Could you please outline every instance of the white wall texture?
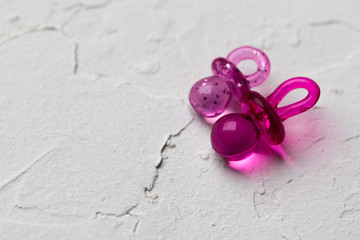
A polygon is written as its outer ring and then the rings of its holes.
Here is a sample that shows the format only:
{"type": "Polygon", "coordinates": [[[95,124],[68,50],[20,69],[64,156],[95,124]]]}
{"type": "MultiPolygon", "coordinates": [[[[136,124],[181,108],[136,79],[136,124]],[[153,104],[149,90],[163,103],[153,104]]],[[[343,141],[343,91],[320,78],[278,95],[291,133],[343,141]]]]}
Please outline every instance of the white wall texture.
{"type": "Polygon", "coordinates": [[[360,70],[360,0],[283,1],[237,0],[228,1],[102,0],[0,0],[0,239],[295,239],[343,239],[360,240],[360,123],[360,70]],[[287,135],[282,147],[288,156],[269,156],[259,164],[240,172],[233,170],[212,151],[209,137],[211,128],[190,107],[187,97],[193,83],[210,74],[210,61],[241,45],[249,45],[263,49],[270,57],[272,68],[269,79],[257,90],[266,95],[273,91],[279,84],[290,77],[305,76],[312,78],[321,86],[322,94],[316,108],[285,121],[287,135]]]}

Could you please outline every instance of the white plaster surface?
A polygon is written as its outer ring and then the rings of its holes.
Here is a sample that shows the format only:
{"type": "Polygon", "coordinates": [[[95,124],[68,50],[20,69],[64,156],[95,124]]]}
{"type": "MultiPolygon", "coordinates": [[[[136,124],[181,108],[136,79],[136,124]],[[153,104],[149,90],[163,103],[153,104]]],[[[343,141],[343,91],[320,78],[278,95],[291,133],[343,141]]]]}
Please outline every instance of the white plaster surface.
{"type": "Polygon", "coordinates": [[[360,0],[249,1],[241,0],[223,1],[105,0],[0,0],[0,239],[289,239],[293,240],[320,239],[360,240],[360,80],[360,0]],[[233,170],[213,152],[209,138],[211,126],[205,123],[190,107],[187,100],[189,90],[195,81],[209,75],[211,60],[243,45],[250,45],[261,48],[269,55],[272,65],[270,77],[258,90],[265,95],[270,93],[284,80],[299,75],[311,77],[321,86],[322,94],[316,108],[285,121],[287,136],[282,146],[288,157],[271,157],[250,169],[240,172],[233,170]]]}

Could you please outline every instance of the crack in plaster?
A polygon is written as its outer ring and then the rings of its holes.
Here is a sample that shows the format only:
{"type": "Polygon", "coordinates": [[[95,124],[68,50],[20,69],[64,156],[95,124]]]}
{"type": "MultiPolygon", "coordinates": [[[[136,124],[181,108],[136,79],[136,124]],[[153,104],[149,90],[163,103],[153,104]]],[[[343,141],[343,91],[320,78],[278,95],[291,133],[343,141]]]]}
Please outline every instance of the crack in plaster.
{"type": "MultiPolygon", "coordinates": [[[[153,203],[157,201],[158,197],[157,195],[152,195],[151,193],[155,186],[159,177],[159,170],[162,166],[163,161],[168,158],[167,157],[164,153],[168,148],[173,148],[176,146],[172,140],[177,137],[184,131],[189,127],[194,120],[194,116],[192,115],[190,110],[191,117],[192,116],[190,121],[183,127],[177,132],[173,134],[169,134],[160,150],[160,159],[155,165],[155,172],[150,184],[149,185],[144,187],[143,192],[144,190],[145,197],[149,202],[153,203]]],[[[116,89],[120,88],[124,85],[127,85],[132,87],[138,91],[142,94],[150,98],[157,99],[175,99],[181,101],[183,104],[184,102],[181,98],[177,98],[164,96],[152,96],[146,93],[135,87],[129,82],[124,82],[115,87],[117,88],[116,89]]]]}
{"type": "MultiPolygon", "coordinates": [[[[194,120],[194,117],[192,116],[190,121],[183,127],[177,132],[173,134],[169,134],[160,150],[160,159],[155,165],[155,172],[150,184],[149,185],[144,187],[144,190],[145,196],[148,200],[148,201],[153,203],[157,201],[158,196],[156,195],[152,195],[151,193],[155,186],[159,177],[159,170],[162,166],[163,161],[168,158],[167,157],[164,153],[168,148],[173,148],[176,146],[172,140],[177,137],[185,130],[186,130],[194,120]]],[[[162,96],[152,96],[146,93],[135,87],[129,82],[124,82],[119,84],[116,88],[116,89],[120,88],[124,85],[127,85],[132,87],[138,91],[142,94],[150,98],[157,99],[162,99],[166,98],[175,99],[181,101],[183,104],[184,102],[181,98],[177,98],[162,96]]],[[[190,114],[192,115],[191,112],[190,110],[190,114]]]]}
{"type": "Polygon", "coordinates": [[[132,211],[138,207],[139,203],[136,204],[124,211],[124,212],[119,214],[115,213],[109,213],[98,211],[97,211],[95,215],[97,216],[95,217],[99,216],[108,217],[120,218],[124,216],[135,216],[137,217],[138,215],[131,213],[132,211]]]}
{"type": "Polygon", "coordinates": [[[97,9],[101,9],[106,7],[112,2],[110,1],[104,1],[104,2],[96,4],[92,4],[76,3],[71,5],[64,8],[62,9],[65,11],[73,10],[74,9],[78,8],[88,10],[97,9]]]}
{"type": "Polygon", "coordinates": [[[325,139],[325,135],[324,137],[321,137],[317,139],[313,142],[312,143],[310,146],[314,145],[315,144],[320,142],[325,139]]]}
{"type": "Polygon", "coordinates": [[[308,25],[311,27],[317,27],[333,25],[339,25],[344,26],[352,30],[357,33],[360,33],[360,29],[349,23],[339,19],[327,19],[329,20],[318,21],[310,22],[308,25]]]}
{"type": "Polygon", "coordinates": [[[160,151],[160,156],[161,156],[159,161],[156,165],[156,169],[157,169],[161,168],[163,161],[163,160],[167,158],[167,156],[165,156],[165,158],[163,153],[169,148],[173,148],[175,147],[172,141],[170,141],[174,138],[179,136],[194,120],[194,117],[192,116],[191,120],[182,128],[176,133],[174,134],[170,134],[167,138],[160,151]]]}
{"type": "Polygon", "coordinates": [[[160,151],[160,158],[159,162],[155,165],[155,173],[151,182],[148,186],[144,187],[144,190],[145,196],[148,200],[148,201],[153,203],[157,201],[158,196],[156,195],[152,195],[151,193],[155,186],[159,177],[159,170],[162,166],[164,159],[167,159],[167,156],[163,154],[167,148],[175,148],[175,144],[171,141],[172,139],[177,137],[194,121],[194,117],[192,116],[191,120],[175,134],[170,134],[167,138],[165,142],[160,151]]]}
{"type": "Polygon", "coordinates": [[[360,210],[360,209],[351,208],[353,209],[348,209],[344,210],[341,212],[339,217],[342,218],[348,218],[352,217],[354,218],[359,216],[360,210]]]}
{"type": "MultiPolygon", "coordinates": [[[[149,192],[153,190],[159,176],[159,170],[162,166],[163,161],[167,158],[163,153],[166,149],[172,147],[168,143],[172,137],[177,137],[175,136],[169,135],[168,139],[163,146],[160,151],[161,158],[159,162],[156,166],[156,172],[152,182],[147,189],[149,192]]],[[[86,9],[84,10],[91,9],[97,9],[105,7],[111,2],[107,1],[101,4],[88,5],[81,3],[77,3],[70,6],[63,10],[81,9],[86,9]]],[[[79,45],[74,40],[74,64],[73,73],[76,74],[78,70],[78,51],[79,45]]],[[[254,206],[258,216],[260,218],[259,214],[257,210],[257,205],[255,202],[255,194],[262,195],[266,195],[266,190],[264,185],[264,181],[262,178],[263,186],[264,190],[262,192],[256,191],[253,194],[254,206]]],[[[334,24],[340,24],[340,23],[333,20],[321,22],[315,22],[314,27],[318,26],[322,26],[334,24]]],[[[95,214],[102,216],[113,217],[120,217],[121,214],[109,213],[98,212],[95,214]]],[[[137,221],[133,229],[133,234],[138,230],[138,226],[140,221],[137,221]]],[[[357,139],[360,135],[357,135],[344,140],[344,142],[349,141],[353,139],[357,139]]],[[[16,205],[14,207],[21,209],[34,209],[31,207],[24,207],[16,205]]],[[[135,216],[131,214],[132,209],[126,214],[122,215],[128,215],[135,216]]],[[[360,33],[359,29],[355,28],[354,31],[360,33]]],[[[21,173],[15,178],[19,177],[20,178],[23,173],[21,173]]],[[[64,34],[63,30],[62,30],[56,29],[64,34]]],[[[190,125],[193,119],[192,120],[186,125],[190,125]]],[[[1,191],[4,186],[1,186],[0,189],[1,191]]],[[[186,126],[180,131],[185,130],[186,126]]],[[[138,206],[136,204],[134,208],[134,209],[138,206]]],[[[0,45],[3,43],[5,42],[1,42],[0,45]]],[[[36,162],[32,164],[33,166],[36,162]]],[[[72,40],[68,35],[68,37],[72,40]]],[[[31,168],[31,166],[28,167],[31,168]]],[[[344,211],[350,211],[346,210],[344,211]]]]}
{"type": "Polygon", "coordinates": [[[151,184],[146,187],[145,187],[144,191],[145,189],[145,192],[149,192],[153,190],[154,187],[159,176],[159,171],[160,170],[156,169],[154,176],[152,180],[151,184]]]}
{"type": "Polygon", "coordinates": [[[55,149],[53,147],[48,150],[33,161],[27,166],[19,173],[15,175],[15,176],[8,180],[2,185],[0,187],[0,192],[4,190],[8,186],[17,181],[30,170],[39,162],[48,154],[55,149]]]}
{"type": "Polygon", "coordinates": [[[264,180],[262,177],[262,184],[263,190],[262,192],[256,191],[253,192],[253,205],[257,215],[260,220],[261,217],[258,210],[258,206],[259,204],[263,204],[265,203],[264,201],[259,203],[259,202],[256,201],[256,195],[258,195],[262,196],[266,194],[266,190],[264,182],[264,180]]]}
{"type": "MultiPolygon", "coordinates": [[[[74,218],[85,218],[86,216],[78,214],[61,214],[57,213],[45,212],[47,211],[38,207],[26,206],[14,205],[14,209],[15,208],[25,211],[29,211],[32,210],[44,213],[45,214],[51,216],[63,218],[67,218],[68,219],[69,217],[74,218]]],[[[42,225],[44,224],[40,224],[38,225],[42,225]]]]}
{"type": "Polygon", "coordinates": [[[343,200],[346,201],[347,201],[354,197],[356,194],[357,196],[357,192],[353,193],[351,193],[348,197],[343,200]]]}
{"type": "Polygon", "coordinates": [[[73,69],[73,73],[76,74],[79,66],[78,55],[79,44],[68,34],[62,29],[58,28],[54,26],[44,26],[42,27],[37,27],[27,30],[18,33],[13,35],[6,38],[0,42],[0,46],[10,41],[14,40],[23,36],[27,34],[38,32],[49,31],[55,31],[60,33],[72,42],[74,47],[74,54],[73,58],[74,64],[73,69]]]}
{"type": "MultiPolygon", "coordinates": [[[[292,231],[293,232],[294,232],[298,240],[302,240],[300,236],[296,230],[295,227],[294,227],[290,225],[286,225],[284,222],[284,218],[281,219],[281,224],[286,227],[291,229],[292,231]]],[[[288,238],[288,237],[282,234],[277,230],[275,231],[279,234],[282,239],[286,239],[289,240],[293,238],[288,238]]]]}
{"type": "MultiPolygon", "coordinates": [[[[87,217],[85,215],[75,214],[64,214],[48,212],[44,209],[37,207],[26,206],[14,205],[14,209],[15,208],[25,211],[31,211],[31,210],[40,212],[46,215],[51,216],[63,218],[66,218],[67,220],[70,218],[74,218],[83,219],[87,217]]],[[[35,224],[31,223],[30,225],[45,226],[53,226],[50,224],[35,224]]],[[[81,224],[86,222],[88,221],[83,221],[76,224],[81,224]]],[[[66,225],[68,224],[63,224],[66,225]]],[[[57,223],[56,225],[58,225],[57,223]]],[[[61,225],[63,225],[62,223],[61,225]]]]}
{"type": "Polygon", "coordinates": [[[342,142],[346,142],[360,138],[360,134],[357,134],[357,135],[349,137],[342,141],[342,142]]]}
{"type": "MultiPolygon", "coordinates": [[[[78,226],[90,223],[89,221],[84,221],[75,223],[67,224],[63,224],[59,223],[53,224],[52,223],[48,224],[40,224],[32,222],[26,222],[10,220],[1,219],[1,223],[3,224],[4,223],[10,224],[23,225],[35,227],[42,227],[40,228],[47,227],[69,227],[78,226]]],[[[56,214],[51,214],[54,215],[56,214]]],[[[72,214],[71,216],[73,216],[72,214]]]]}
{"type": "Polygon", "coordinates": [[[290,239],[283,235],[279,233],[279,234],[281,238],[286,240],[290,240],[290,239]]]}
{"type": "Polygon", "coordinates": [[[132,233],[135,234],[138,232],[138,228],[139,224],[140,221],[137,221],[133,229],[132,233]]]}
{"type": "Polygon", "coordinates": [[[69,11],[74,10],[74,11],[61,25],[61,29],[63,29],[69,24],[72,19],[78,15],[81,11],[85,10],[96,10],[104,8],[108,6],[113,2],[111,1],[105,1],[105,2],[97,4],[92,4],[76,3],[64,8],[63,7],[63,11],[69,11]]]}
{"type": "Polygon", "coordinates": [[[73,41],[74,45],[74,64],[73,73],[76,74],[77,74],[77,72],[79,65],[78,56],[79,44],[77,42],[73,41]]]}
{"type": "Polygon", "coordinates": [[[24,206],[14,205],[14,207],[22,210],[30,210],[39,209],[36,207],[28,207],[24,206]]]}
{"type": "Polygon", "coordinates": [[[155,186],[158,178],[159,176],[159,171],[156,167],[155,172],[151,183],[146,187],[144,189],[145,196],[148,200],[148,201],[153,203],[156,202],[156,201],[158,197],[157,195],[152,195],[151,192],[155,186]]]}

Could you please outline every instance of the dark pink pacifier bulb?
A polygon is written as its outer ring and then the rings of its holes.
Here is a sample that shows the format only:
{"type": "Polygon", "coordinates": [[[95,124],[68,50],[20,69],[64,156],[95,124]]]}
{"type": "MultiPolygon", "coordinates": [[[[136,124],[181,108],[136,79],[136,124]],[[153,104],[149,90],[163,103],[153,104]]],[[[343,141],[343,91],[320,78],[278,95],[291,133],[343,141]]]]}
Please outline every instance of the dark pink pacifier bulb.
{"type": "Polygon", "coordinates": [[[202,79],[194,84],[190,92],[189,99],[191,104],[195,110],[205,117],[214,117],[224,112],[234,94],[237,97],[241,104],[242,113],[233,113],[223,116],[215,122],[212,129],[211,136],[212,145],[215,151],[221,156],[231,161],[237,161],[242,159],[251,154],[254,150],[260,138],[270,145],[278,145],[284,140],[285,132],[282,122],[290,117],[306,111],[315,105],[320,95],[320,90],[317,84],[311,79],[302,77],[298,77],[290,79],[281,84],[275,91],[266,98],[257,92],[250,90],[250,87],[256,86],[265,81],[270,71],[270,63],[268,58],[261,50],[250,47],[241,47],[232,51],[227,57],[227,59],[221,58],[215,59],[212,64],[213,76],[202,79]],[[282,99],[291,91],[302,87],[308,91],[307,97],[295,103],[282,107],[277,107],[282,99]],[[258,70],[254,73],[248,76],[244,76],[238,69],[235,64],[246,59],[252,59],[258,64],[258,70]]]}

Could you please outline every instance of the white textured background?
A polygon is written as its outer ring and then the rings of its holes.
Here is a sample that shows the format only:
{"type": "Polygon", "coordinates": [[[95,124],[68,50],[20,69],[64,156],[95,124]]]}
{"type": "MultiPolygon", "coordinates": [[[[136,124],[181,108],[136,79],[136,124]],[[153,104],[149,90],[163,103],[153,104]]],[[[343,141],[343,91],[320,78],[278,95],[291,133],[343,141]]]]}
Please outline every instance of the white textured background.
{"type": "Polygon", "coordinates": [[[292,239],[343,239],[360,240],[360,106],[360,0],[339,1],[319,0],[294,1],[234,0],[230,1],[96,0],[0,0],[0,239],[292,239]],[[241,173],[233,170],[212,151],[209,137],[211,128],[190,108],[186,97],[194,81],[209,75],[211,61],[241,45],[251,45],[262,49],[269,55],[272,65],[270,77],[258,90],[267,95],[286,79],[299,75],[311,77],[321,86],[322,94],[316,108],[286,121],[287,136],[283,145],[288,157],[272,157],[241,173]]]}

